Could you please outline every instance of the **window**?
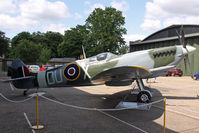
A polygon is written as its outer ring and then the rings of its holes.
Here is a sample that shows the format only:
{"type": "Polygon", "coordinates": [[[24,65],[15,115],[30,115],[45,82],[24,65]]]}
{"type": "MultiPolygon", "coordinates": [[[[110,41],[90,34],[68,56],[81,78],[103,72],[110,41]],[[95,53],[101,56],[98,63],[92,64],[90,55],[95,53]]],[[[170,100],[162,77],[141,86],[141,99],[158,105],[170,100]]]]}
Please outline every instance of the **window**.
{"type": "Polygon", "coordinates": [[[97,54],[97,59],[98,61],[105,60],[107,57],[107,53],[103,53],[98,55],[97,54]]]}
{"type": "Polygon", "coordinates": [[[109,59],[115,58],[117,56],[115,54],[109,53],[107,54],[109,55],[107,55],[109,59]]]}
{"type": "Polygon", "coordinates": [[[92,57],[89,58],[89,62],[93,62],[96,61],[96,56],[92,57]]]}

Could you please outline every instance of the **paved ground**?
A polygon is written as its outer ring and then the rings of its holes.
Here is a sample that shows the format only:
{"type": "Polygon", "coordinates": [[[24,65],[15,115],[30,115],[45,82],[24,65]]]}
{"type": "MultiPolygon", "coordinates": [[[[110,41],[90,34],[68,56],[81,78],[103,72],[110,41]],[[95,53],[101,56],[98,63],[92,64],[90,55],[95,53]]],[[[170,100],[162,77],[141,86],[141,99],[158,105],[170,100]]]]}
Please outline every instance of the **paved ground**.
{"type": "MultiPolygon", "coordinates": [[[[33,131],[30,127],[24,115],[24,112],[32,125],[36,125],[36,99],[34,98],[28,101],[21,103],[12,103],[7,101],[0,97],[0,133],[29,133],[33,132],[40,133],[38,132],[53,133],[79,133],[83,132],[90,133],[112,133],[122,133],[120,132],[129,133],[140,133],[145,132],[156,133],[163,132],[163,102],[153,105],[149,111],[133,110],[128,110],[108,112],[91,111],[76,109],[57,104],[39,97],[39,122],[46,127],[39,131],[33,131]]],[[[166,132],[199,133],[199,96],[199,81],[194,81],[188,77],[158,77],[155,83],[151,82],[145,85],[151,88],[153,95],[152,101],[163,99],[165,97],[167,98],[166,125],[166,132]]],[[[130,86],[124,87],[116,87],[96,86],[92,87],[88,87],[48,88],[38,90],[46,93],[44,96],[60,102],[90,108],[113,108],[122,100],[129,100],[134,101],[137,97],[133,95],[129,96],[129,92],[130,86]]],[[[0,92],[6,97],[15,101],[23,100],[28,98],[28,96],[25,97],[22,95],[23,91],[17,90],[12,91],[12,89],[9,84],[4,84],[0,83],[0,92]]],[[[6,78],[4,73],[0,73],[0,78],[6,78]]],[[[32,94],[36,90],[32,90],[27,93],[32,94]]]]}

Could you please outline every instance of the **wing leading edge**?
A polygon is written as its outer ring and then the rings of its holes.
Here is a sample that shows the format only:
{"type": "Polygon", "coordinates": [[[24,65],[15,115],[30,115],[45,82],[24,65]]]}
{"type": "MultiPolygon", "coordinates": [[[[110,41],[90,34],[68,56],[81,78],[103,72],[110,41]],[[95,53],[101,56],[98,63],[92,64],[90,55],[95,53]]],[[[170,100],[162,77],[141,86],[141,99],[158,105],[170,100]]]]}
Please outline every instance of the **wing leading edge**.
{"type": "Polygon", "coordinates": [[[171,69],[177,67],[173,65],[169,66],[165,66],[151,69],[149,70],[153,73],[150,77],[149,75],[149,78],[154,77],[162,76],[166,75],[167,71],[171,69]]]}
{"type": "Polygon", "coordinates": [[[140,78],[147,78],[151,75],[152,75],[151,71],[148,69],[144,67],[138,66],[124,66],[122,67],[112,68],[104,71],[100,73],[91,79],[93,82],[97,82],[97,83],[101,82],[105,82],[104,83],[108,81],[122,81],[135,79],[140,78]]]}
{"type": "Polygon", "coordinates": [[[138,66],[126,66],[114,68],[109,69],[102,72],[97,75],[90,80],[95,83],[105,83],[111,81],[117,82],[122,81],[126,81],[133,80],[139,78],[143,79],[155,77],[165,75],[167,72],[169,70],[176,67],[173,65],[169,66],[159,67],[158,68],[148,69],[144,67],[138,66]]]}

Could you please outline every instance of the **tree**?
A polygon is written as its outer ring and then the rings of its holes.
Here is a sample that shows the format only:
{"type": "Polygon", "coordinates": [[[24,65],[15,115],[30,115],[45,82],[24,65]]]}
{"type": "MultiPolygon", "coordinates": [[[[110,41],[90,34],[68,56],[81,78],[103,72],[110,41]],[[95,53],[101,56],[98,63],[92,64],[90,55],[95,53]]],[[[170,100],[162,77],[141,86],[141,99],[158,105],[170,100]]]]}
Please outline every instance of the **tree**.
{"type": "Polygon", "coordinates": [[[46,64],[46,63],[51,57],[51,50],[46,48],[43,48],[41,51],[40,58],[39,56],[40,61],[44,64],[46,64]]]}
{"type": "Polygon", "coordinates": [[[17,46],[17,43],[18,45],[21,40],[27,40],[32,41],[32,35],[28,32],[22,32],[18,34],[12,38],[11,45],[13,47],[17,46]]]}
{"type": "Polygon", "coordinates": [[[0,56],[2,56],[6,54],[7,54],[9,47],[9,38],[6,37],[4,32],[0,31],[0,56]]]}
{"type": "Polygon", "coordinates": [[[118,53],[120,54],[124,54],[128,53],[129,49],[129,46],[125,45],[123,45],[119,48],[118,53]]]}
{"type": "Polygon", "coordinates": [[[34,32],[31,34],[28,32],[22,32],[17,35],[14,37],[13,38],[11,42],[12,46],[11,48],[10,57],[15,58],[16,56],[15,52],[16,52],[15,46],[16,48],[19,44],[21,40],[26,40],[32,43],[39,45],[42,49],[43,50],[39,50],[43,52],[40,59],[43,61],[41,62],[45,62],[45,60],[49,58],[49,53],[50,55],[50,57],[58,57],[57,48],[59,44],[63,41],[63,35],[57,32],[53,32],[49,31],[46,33],[42,33],[38,31],[39,32],[34,32]],[[48,57],[44,57],[45,54],[48,57]]]}
{"type": "Polygon", "coordinates": [[[82,53],[82,45],[84,45],[84,42],[85,38],[87,35],[88,34],[85,26],[83,25],[84,26],[80,25],[78,25],[74,28],[70,28],[72,29],[70,30],[65,31],[64,40],[59,46],[58,49],[59,56],[64,57],[74,57],[79,58],[82,53]]]}
{"type": "Polygon", "coordinates": [[[93,11],[86,20],[86,24],[87,28],[89,31],[87,42],[87,43],[91,49],[89,50],[93,53],[90,54],[96,55],[95,54],[103,52],[110,52],[117,53],[117,52],[122,45],[125,45],[124,37],[123,39],[121,35],[126,34],[126,30],[123,26],[125,23],[125,19],[122,15],[122,12],[115,9],[116,8],[106,7],[105,10],[98,8],[93,11]]]}
{"type": "Polygon", "coordinates": [[[32,40],[31,38],[31,40],[36,43],[39,44],[41,44],[43,46],[45,42],[45,36],[44,38],[45,34],[46,33],[42,33],[38,31],[37,32],[33,32],[31,35],[32,40]]]}
{"type": "Polygon", "coordinates": [[[42,45],[42,47],[46,48],[51,50],[52,57],[58,57],[58,54],[57,49],[59,45],[63,40],[63,35],[58,32],[54,32],[48,31],[48,32],[44,34],[44,41],[42,45]]]}
{"type": "Polygon", "coordinates": [[[15,58],[18,58],[22,60],[26,63],[28,64],[32,63],[36,63],[38,60],[40,55],[41,47],[41,46],[31,41],[27,40],[21,40],[14,49],[15,53],[15,58]]]}

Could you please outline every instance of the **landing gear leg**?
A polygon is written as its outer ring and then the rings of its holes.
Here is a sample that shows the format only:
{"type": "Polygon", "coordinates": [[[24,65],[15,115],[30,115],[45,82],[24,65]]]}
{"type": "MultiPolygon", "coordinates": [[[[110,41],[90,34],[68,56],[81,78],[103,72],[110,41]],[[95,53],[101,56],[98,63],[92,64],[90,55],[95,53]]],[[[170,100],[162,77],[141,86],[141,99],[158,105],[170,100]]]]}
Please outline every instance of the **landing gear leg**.
{"type": "Polygon", "coordinates": [[[152,96],[151,92],[145,89],[144,90],[144,85],[142,79],[137,79],[136,81],[139,89],[140,91],[137,96],[137,101],[143,103],[149,103],[151,99],[152,96]]]}

